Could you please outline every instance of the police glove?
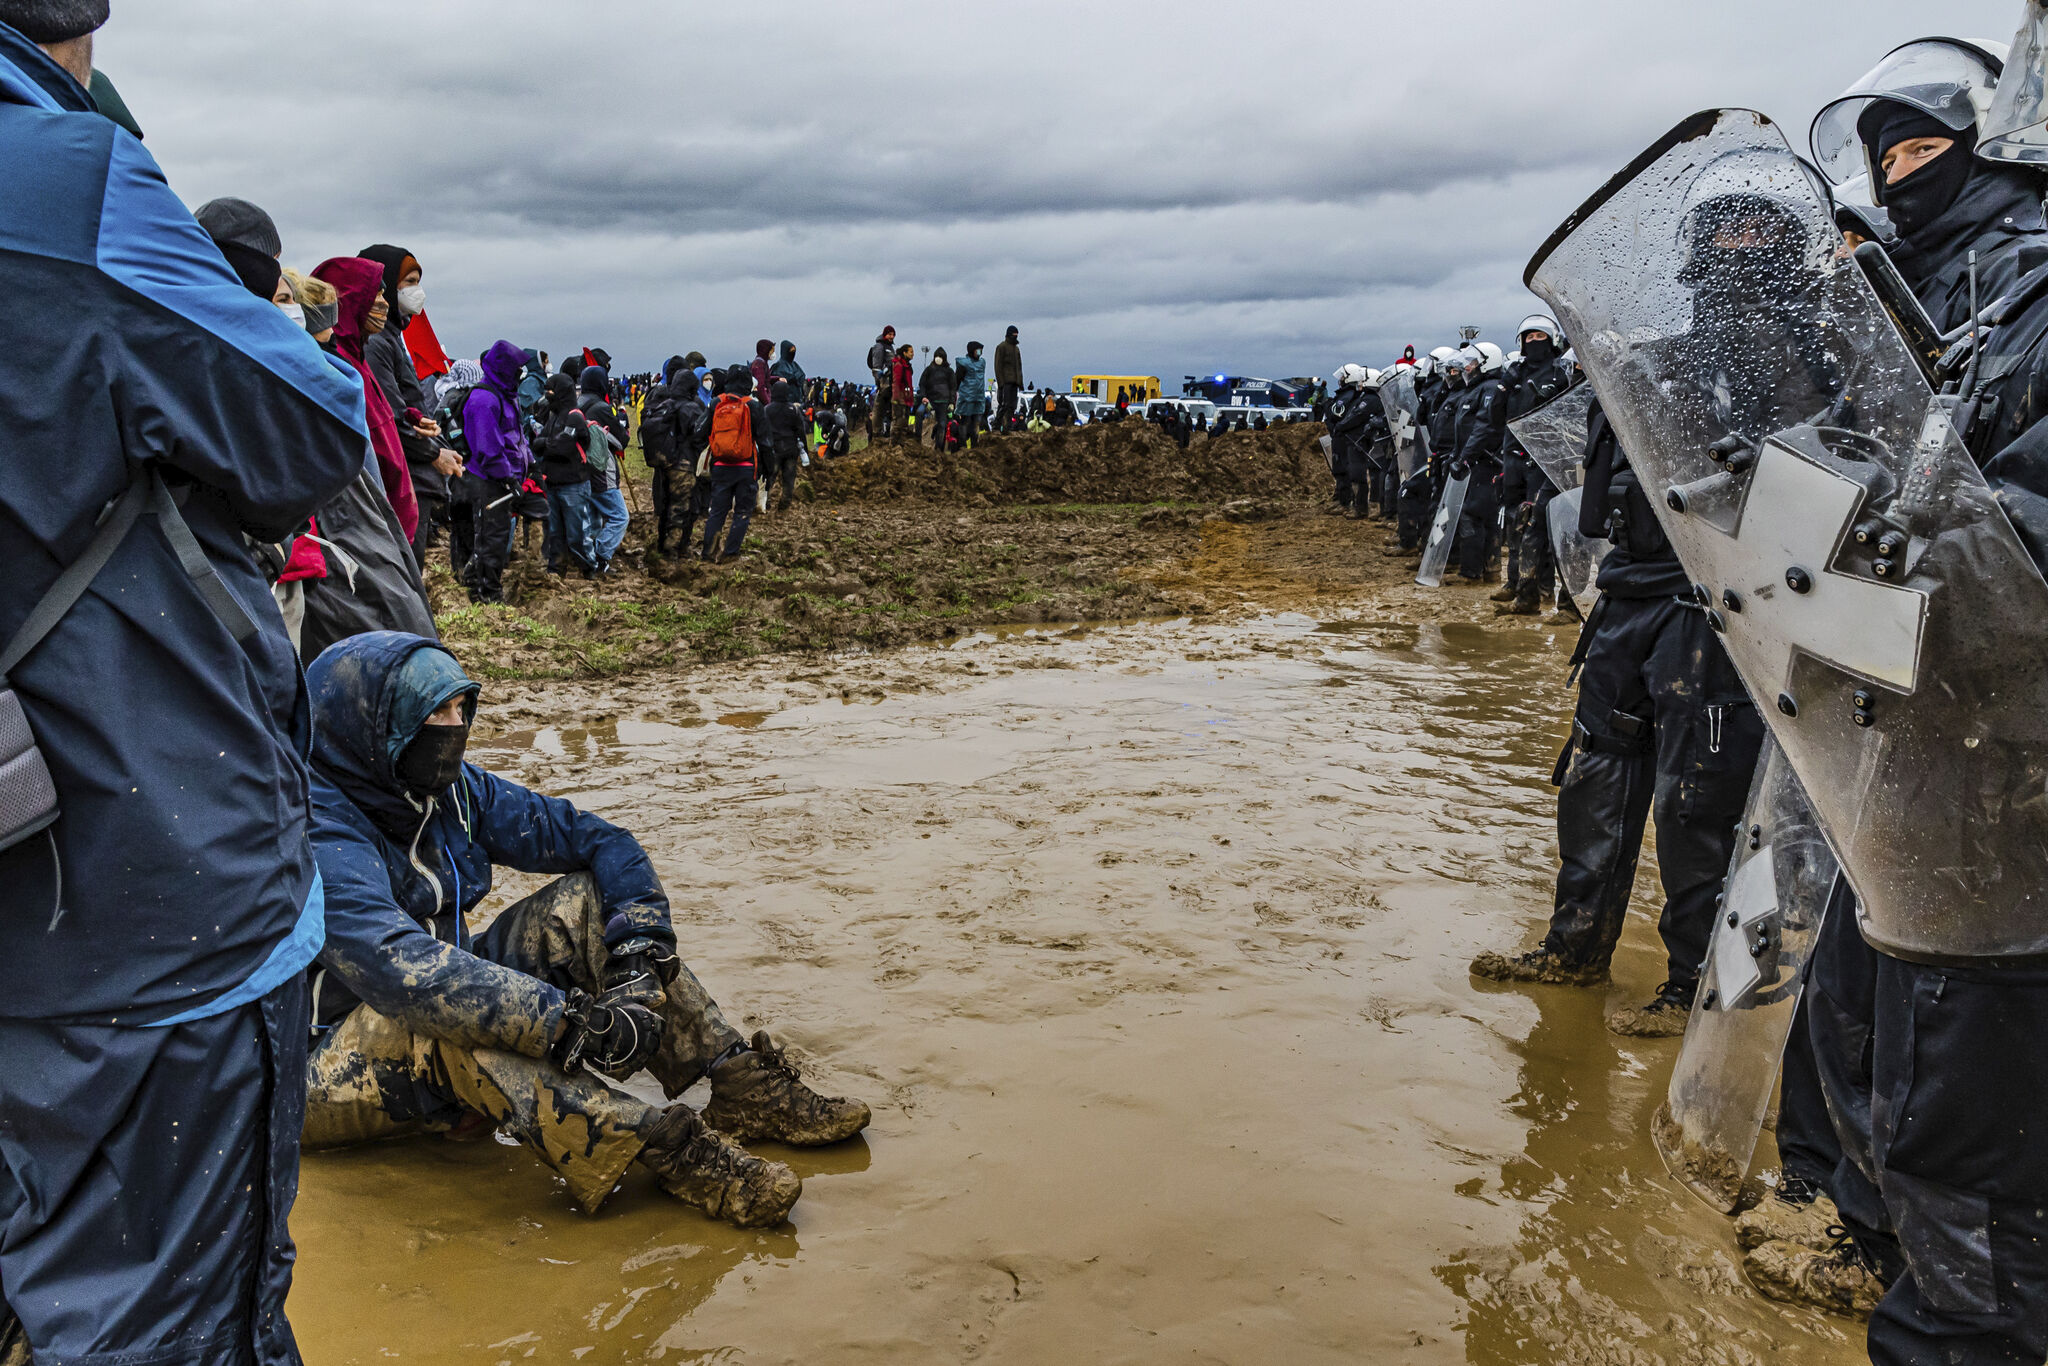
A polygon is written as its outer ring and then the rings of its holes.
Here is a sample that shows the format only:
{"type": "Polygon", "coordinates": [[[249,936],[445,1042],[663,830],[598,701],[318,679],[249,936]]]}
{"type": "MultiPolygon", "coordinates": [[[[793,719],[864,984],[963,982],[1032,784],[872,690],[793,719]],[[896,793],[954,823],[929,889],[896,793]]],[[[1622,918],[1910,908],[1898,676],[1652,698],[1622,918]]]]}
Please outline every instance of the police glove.
{"type": "Polygon", "coordinates": [[[578,990],[572,990],[564,1010],[564,1031],[550,1051],[550,1058],[567,1073],[578,1073],[586,1065],[619,1081],[644,1068],[656,1056],[664,1026],[660,1017],[643,1006],[627,1003],[607,1005],[578,990]]]}
{"type": "Polygon", "coordinates": [[[1469,464],[1462,460],[1456,460],[1449,465],[1448,472],[1451,479],[1456,480],[1463,480],[1468,478],[1471,472],[1469,464]]]}
{"type": "Polygon", "coordinates": [[[604,976],[604,991],[598,1000],[605,1005],[632,1004],[655,1010],[666,1002],[665,987],[677,978],[681,965],[672,945],[663,940],[643,935],[626,940],[611,950],[604,976]]]}

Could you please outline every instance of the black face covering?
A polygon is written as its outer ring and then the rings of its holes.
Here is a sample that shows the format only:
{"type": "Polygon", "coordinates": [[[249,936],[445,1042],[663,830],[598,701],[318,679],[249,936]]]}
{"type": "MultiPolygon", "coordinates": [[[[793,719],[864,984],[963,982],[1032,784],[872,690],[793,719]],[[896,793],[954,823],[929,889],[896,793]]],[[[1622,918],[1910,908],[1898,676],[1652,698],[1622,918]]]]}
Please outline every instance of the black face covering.
{"type": "Polygon", "coordinates": [[[422,727],[418,734],[399,754],[396,765],[397,775],[415,797],[423,798],[443,792],[460,777],[469,727],[429,724],[422,727]]]}
{"type": "Polygon", "coordinates": [[[1533,365],[1546,364],[1558,354],[1555,344],[1547,334],[1537,337],[1534,341],[1525,343],[1522,349],[1524,359],[1533,365]]]}
{"type": "Polygon", "coordinates": [[[1882,200],[1901,236],[1909,241],[1919,232],[1936,222],[1960,197],[1967,185],[1974,169],[1972,150],[1961,138],[1954,145],[1898,182],[1884,187],[1882,200]]]}

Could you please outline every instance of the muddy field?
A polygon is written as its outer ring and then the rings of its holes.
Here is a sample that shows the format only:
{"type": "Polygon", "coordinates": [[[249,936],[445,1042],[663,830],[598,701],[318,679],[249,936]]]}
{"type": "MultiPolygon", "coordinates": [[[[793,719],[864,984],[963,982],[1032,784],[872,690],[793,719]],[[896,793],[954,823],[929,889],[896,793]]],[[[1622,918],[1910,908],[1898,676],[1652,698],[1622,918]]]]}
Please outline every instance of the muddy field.
{"type": "MultiPolygon", "coordinates": [[[[774,652],[805,652],[945,640],[989,624],[1097,621],[1208,612],[1236,602],[1233,585],[1220,585],[1220,599],[1176,571],[1210,540],[1212,529],[1312,514],[1325,485],[1317,426],[1196,440],[1186,453],[1147,425],[1133,422],[1039,435],[989,438],[972,451],[943,456],[923,448],[884,446],[810,468],[791,510],[756,518],[744,558],[714,568],[687,557],[651,555],[650,491],[642,465],[630,490],[637,510],[614,576],[597,583],[553,579],[542,570],[536,528],[507,576],[507,607],[472,608],[443,565],[429,576],[442,629],[474,669],[492,678],[529,680],[617,676],[648,668],[727,660],[774,652]]],[[[1332,564],[1333,583],[1350,567],[1332,564]]]]}
{"type": "Polygon", "coordinates": [[[808,1184],[790,1227],[754,1234],[703,1221],[633,1175],[601,1216],[584,1218],[531,1156],[497,1142],[410,1141],[307,1157],[296,1221],[302,1260],[290,1311],[312,1363],[662,1362],[1689,1363],[1832,1366],[1859,1359],[1855,1326],[1765,1302],[1742,1283],[1731,1228],[1666,1177],[1649,1138],[1677,1041],[1618,1040],[1602,1029],[1602,1010],[1646,998],[1662,973],[1648,866],[1609,991],[1497,990],[1467,977],[1472,952],[1532,940],[1548,909],[1554,853],[1549,773],[1567,718],[1568,623],[1495,617],[1477,589],[1417,589],[1380,549],[1385,531],[1291,508],[1278,520],[1202,519],[1155,542],[1126,536],[1128,577],[1164,601],[1204,600],[1206,615],[1098,626],[1016,624],[899,649],[784,654],[609,678],[493,684],[485,694],[475,757],[545,790],[575,798],[639,832],[671,892],[684,953],[731,1014],[781,1031],[823,1087],[867,1097],[876,1120],[861,1142],[787,1154],[808,1184]]]}

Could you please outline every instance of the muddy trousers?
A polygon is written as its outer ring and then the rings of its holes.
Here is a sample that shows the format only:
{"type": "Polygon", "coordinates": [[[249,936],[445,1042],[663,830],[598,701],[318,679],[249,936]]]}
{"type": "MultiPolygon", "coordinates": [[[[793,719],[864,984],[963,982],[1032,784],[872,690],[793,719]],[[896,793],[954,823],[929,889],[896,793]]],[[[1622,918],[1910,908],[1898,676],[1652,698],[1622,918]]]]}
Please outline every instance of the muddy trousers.
{"type": "Polygon", "coordinates": [[[1500,543],[1499,519],[1501,465],[1488,461],[1474,461],[1471,466],[1470,481],[1462,508],[1457,535],[1458,568],[1461,577],[1469,582],[1485,578],[1500,543]]]}
{"type": "MultiPolygon", "coordinates": [[[[1558,574],[1555,554],[1549,532],[1550,507],[1557,494],[1556,488],[1545,480],[1533,501],[1522,505],[1517,529],[1510,544],[1509,581],[1517,585],[1525,596],[1541,597],[1551,595],[1556,591],[1558,574]]],[[[1532,470],[1530,479],[1543,480],[1542,476],[1532,470]]]]}
{"type": "MultiPolygon", "coordinates": [[[[569,1075],[551,1062],[497,1049],[465,1046],[417,1032],[361,1004],[316,1042],[308,1063],[304,1139],[307,1148],[332,1147],[405,1134],[449,1131],[474,1114],[536,1152],[565,1182],[584,1209],[595,1213],[642,1148],[645,1130],[660,1111],[588,1070],[569,1075]]],[[[470,946],[478,956],[561,986],[599,994],[606,961],[602,903],[590,874],[562,877],[509,908],[470,946]]],[[[744,1042],[688,968],[683,966],[659,1011],[666,1025],[659,1051],[647,1070],[672,1100],[705,1075],[714,1059],[744,1042]]]]}
{"type": "Polygon", "coordinates": [[[73,1366],[297,1366],[300,1358],[284,1312],[294,1253],[286,1224],[296,1193],[308,1013],[302,975],[257,1001],[204,1019],[154,1029],[0,1020],[0,1305],[0,1361],[73,1366]]]}
{"type": "Polygon", "coordinates": [[[1904,1267],[1873,1315],[1868,1336],[1869,1357],[1880,1366],[1990,1363],[2035,1366],[2048,1359],[2048,1128],[2048,1054],[2039,1045],[2048,1035],[2048,971],[1986,968],[1944,969],[1912,964],[1877,952],[1871,1035],[1871,1142],[1880,1190],[1904,1267]]]}
{"type": "Polygon", "coordinates": [[[1404,550],[1416,550],[1421,547],[1435,504],[1433,483],[1426,472],[1420,470],[1399,484],[1396,502],[1396,528],[1399,545],[1404,550]]]}
{"type": "Polygon", "coordinates": [[[753,515],[757,496],[756,469],[750,465],[713,465],[710,472],[711,500],[706,518],[702,549],[704,559],[714,558],[720,530],[724,527],[729,513],[731,519],[731,528],[722,553],[726,556],[739,555],[753,515]]]}
{"type": "Polygon", "coordinates": [[[465,576],[473,601],[480,603],[498,603],[503,601],[502,578],[509,563],[513,542],[512,525],[523,481],[517,477],[470,480],[480,487],[469,513],[470,534],[466,538],[473,547],[465,576]]]}
{"type": "Polygon", "coordinates": [[[1572,741],[1560,765],[1557,825],[1561,864],[1546,949],[1573,964],[1605,967],[1621,935],[1646,825],[1654,809],[1658,861],[1666,900],[1658,929],[1667,949],[1669,981],[1696,983],[1710,938],[1711,922],[1765,730],[1736,672],[1701,611],[1674,598],[1608,599],[1599,603],[1588,625],[1572,741]]]}
{"type": "Polygon", "coordinates": [[[684,522],[681,543],[687,545],[690,540],[690,530],[688,505],[690,476],[686,473],[678,475],[667,463],[652,464],[650,472],[651,499],[656,523],[656,553],[667,554],[670,540],[675,533],[678,522],[684,522]]]}

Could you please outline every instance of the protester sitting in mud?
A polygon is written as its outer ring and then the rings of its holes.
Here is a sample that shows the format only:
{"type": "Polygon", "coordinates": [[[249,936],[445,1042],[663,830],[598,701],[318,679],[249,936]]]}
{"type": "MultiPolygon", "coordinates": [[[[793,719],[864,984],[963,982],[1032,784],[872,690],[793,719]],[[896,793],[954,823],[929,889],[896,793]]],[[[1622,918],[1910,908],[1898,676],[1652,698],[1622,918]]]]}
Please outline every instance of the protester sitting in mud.
{"type": "Polygon", "coordinates": [[[313,846],[325,893],[327,939],[312,975],[314,1031],[304,1138],[316,1148],[412,1133],[496,1127],[538,1152],[584,1208],[594,1213],[636,1159],[677,1199],[741,1227],[779,1223],[802,1192],[788,1166],[752,1157],[735,1144],[762,1138],[806,1147],[849,1140],[870,1121],[866,1104],[813,1093],[764,1030],[743,1038],[677,955],[666,895],[642,847],[625,829],[463,762],[479,690],[448,651],[423,637],[380,631],[337,643],[307,669],[314,711],[313,846]],[[465,917],[490,894],[494,866],[564,875],[509,908],[473,938],[465,917]],[[657,1108],[607,1084],[594,1071],[621,1081],[646,1069],[673,1103],[657,1108]],[[713,1093],[703,1115],[675,1098],[705,1077],[713,1093]]]}

